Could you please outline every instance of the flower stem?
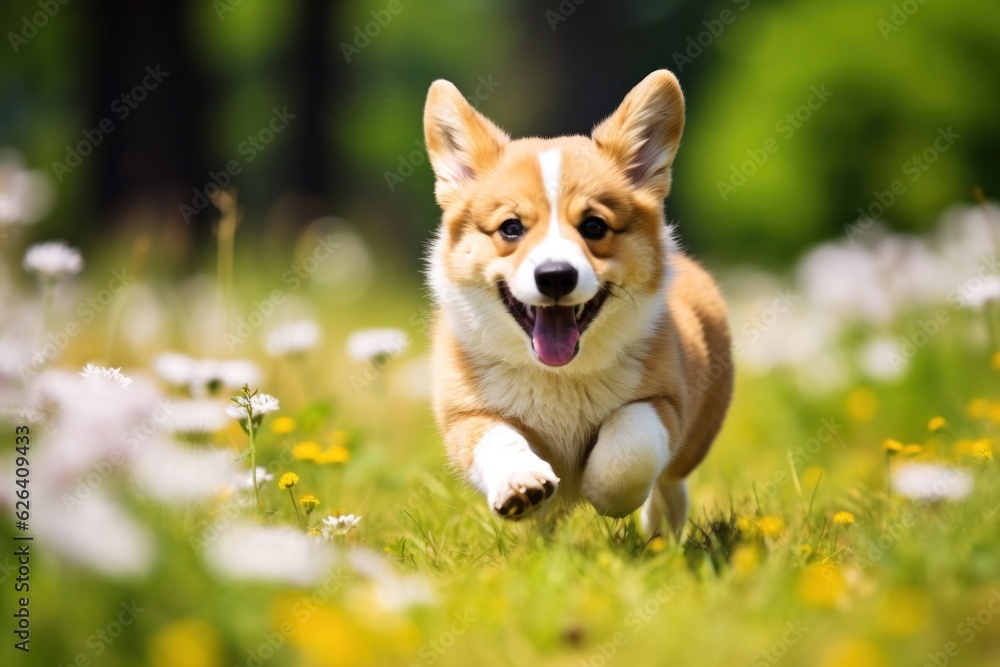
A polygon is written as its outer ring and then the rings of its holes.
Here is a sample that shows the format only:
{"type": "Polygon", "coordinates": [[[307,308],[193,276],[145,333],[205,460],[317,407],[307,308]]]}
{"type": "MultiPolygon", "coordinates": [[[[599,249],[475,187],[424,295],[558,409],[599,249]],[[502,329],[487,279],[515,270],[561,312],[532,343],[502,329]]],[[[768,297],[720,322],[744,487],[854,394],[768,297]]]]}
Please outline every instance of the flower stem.
{"type": "Polygon", "coordinates": [[[306,525],[300,512],[297,504],[295,500],[293,491],[291,487],[288,487],[288,489],[293,506],[301,528],[305,529],[306,525]]]}
{"type": "Polygon", "coordinates": [[[254,420],[248,406],[248,432],[250,439],[250,462],[252,474],[252,481],[255,512],[260,512],[260,507],[258,495],[258,490],[255,455],[255,444],[256,432],[254,426],[254,420]]]}

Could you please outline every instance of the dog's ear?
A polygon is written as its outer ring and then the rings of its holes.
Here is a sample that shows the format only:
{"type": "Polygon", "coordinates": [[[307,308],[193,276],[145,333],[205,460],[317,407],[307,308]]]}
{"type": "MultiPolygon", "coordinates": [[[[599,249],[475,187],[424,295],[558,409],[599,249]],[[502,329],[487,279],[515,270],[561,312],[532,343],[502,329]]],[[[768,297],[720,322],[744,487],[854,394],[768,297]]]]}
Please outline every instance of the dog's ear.
{"type": "Polygon", "coordinates": [[[650,74],[631,90],[613,114],[596,126],[592,133],[592,138],[598,149],[622,168],[636,187],[647,189],[664,198],[669,193],[671,182],[670,169],[679,145],[684,123],[684,100],[680,86],[675,76],[667,70],[657,70],[650,74]]]}
{"type": "Polygon", "coordinates": [[[454,199],[458,191],[465,185],[476,178],[497,161],[509,139],[507,135],[474,109],[451,82],[442,79],[434,82],[429,88],[424,114],[424,126],[425,142],[436,179],[435,195],[440,206],[445,209],[454,199]]]}

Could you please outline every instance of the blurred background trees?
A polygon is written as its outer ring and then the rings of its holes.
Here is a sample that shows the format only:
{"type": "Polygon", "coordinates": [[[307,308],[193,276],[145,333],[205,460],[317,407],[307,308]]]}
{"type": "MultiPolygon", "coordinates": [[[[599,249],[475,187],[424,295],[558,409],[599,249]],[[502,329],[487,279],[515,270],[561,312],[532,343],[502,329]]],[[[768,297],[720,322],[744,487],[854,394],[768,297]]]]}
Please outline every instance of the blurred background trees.
{"type": "Polygon", "coordinates": [[[976,186],[995,199],[1000,165],[1000,86],[1000,14],[991,0],[814,3],[807,0],[683,2],[645,0],[420,2],[407,0],[270,2],[266,0],[54,2],[3,4],[0,19],[7,43],[0,67],[0,144],[21,150],[29,167],[48,171],[56,182],[56,206],[47,222],[29,233],[62,236],[87,248],[114,231],[146,231],[163,251],[208,242],[217,211],[205,205],[185,225],[183,210],[228,173],[246,212],[244,229],[279,241],[320,215],[336,214],[350,220],[386,258],[414,268],[437,218],[430,171],[421,147],[421,112],[428,83],[448,77],[488,115],[515,135],[588,132],[648,71],[665,66],[678,73],[688,99],[688,124],[667,209],[689,247],[713,262],[788,264],[810,243],[837,236],[865,210],[901,230],[925,229],[950,203],[972,200],[976,186]],[[122,100],[157,66],[169,74],[132,105],[122,100]],[[70,172],[60,171],[81,142],[93,144],[70,172]],[[943,151],[933,143],[947,128],[957,138],[943,151]],[[277,132],[269,124],[281,111],[293,117],[277,132]],[[99,131],[104,118],[111,118],[113,132],[99,131]]]}

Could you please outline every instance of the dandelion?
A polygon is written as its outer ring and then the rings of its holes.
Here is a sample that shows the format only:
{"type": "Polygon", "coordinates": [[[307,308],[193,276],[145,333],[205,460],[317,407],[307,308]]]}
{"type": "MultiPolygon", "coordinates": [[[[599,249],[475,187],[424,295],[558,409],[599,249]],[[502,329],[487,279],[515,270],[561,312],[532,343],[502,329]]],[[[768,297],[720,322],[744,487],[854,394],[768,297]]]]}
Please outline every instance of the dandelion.
{"type": "Polygon", "coordinates": [[[896,440],[892,439],[886,439],[883,444],[883,448],[889,453],[900,452],[904,449],[904,445],[900,442],[896,440]]]}
{"type": "Polygon", "coordinates": [[[923,446],[919,444],[909,444],[903,447],[902,454],[909,456],[914,456],[920,454],[923,450],[923,446]]]}
{"type": "Polygon", "coordinates": [[[299,511],[298,505],[294,496],[293,488],[298,484],[299,480],[298,476],[294,473],[290,472],[286,472],[281,477],[278,484],[279,488],[288,490],[292,504],[301,527],[305,528],[305,522],[299,511]]]}
{"type": "Polygon", "coordinates": [[[265,347],[269,357],[280,357],[304,353],[316,346],[319,340],[320,332],[318,325],[310,320],[304,319],[277,326],[271,331],[266,340],[265,347]]]}
{"type": "Polygon", "coordinates": [[[990,404],[987,399],[979,397],[971,399],[967,405],[966,410],[966,414],[972,419],[984,419],[988,416],[990,408],[990,404]]]}
{"type": "Polygon", "coordinates": [[[226,411],[231,417],[238,419],[250,438],[250,445],[248,449],[240,458],[250,456],[255,510],[260,508],[256,473],[257,469],[255,461],[256,449],[256,434],[264,415],[279,409],[279,400],[268,394],[258,394],[256,390],[250,391],[249,386],[245,384],[242,391],[242,395],[231,397],[232,405],[227,406],[226,411]]]}
{"type": "Polygon", "coordinates": [[[940,416],[935,416],[929,420],[928,425],[928,429],[932,432],[936,432],[942,430],[947,424],[946,420],[940,416]]]}
{"type": "Polygon", "coordinates": [[[658,553],[663,551],[667,546],[667,541],[661,536],[656,536],[648,543],[647,548],[653,553],[658,553]]]}
{"type": "Polygon", "coordinates": [[[976,440],[964,439],[955,444],[955,454],[969,456],[982,462],[991,461],[993,457],[992,449],[990,441],[985,438],[976,440]]]}
{"type": "Polygon", "coordinates": [[[964,470],[933,463],[907,463],[895,467],[892,471],[891,478],[893,490],[900,495],[913,500],[930,502],[944,500],[955,501],[963,499],[971,493],[973,486],[972,476],[964,470]]]}
{"type": "Polygon", "coordinates": [[[321,455],[322,451],[318,443],[311,441],[304,441],[296,444],[292,448],[292,457],[298,460],[304,460],[317,461],[318,457],[321,455]]]}
{"type": "Polygon", "coordinates": [[[277,435],[285,435],[294,431],[296,427],[296,423],[294,419],[290,417],[285,416],[274,419],[271,423],[271,432],[277,435]]]}
{"type": "Polygon", "coordinates": [[[840,569],[831,563],[818,563],[806,567],[799,575],[797,583],[797,591],[800,598],[806,603],[812,606],[829,608],[836,606],[846,593],[846,579],[840,569]]]}
{"type": "Polygon", "coordinates": [[[339,464],[346,463],[350,458],[350,453],[348,449],[342,445],[334,445],[319,453],[314,460],[318,463],[323,464],[339,464]]]}
{"type": "Polygon", "coordinates": [[[360,362],[380,361],[389,357],[401,355],[409,347],[409,337],[403,330],[391,328],[369,329],[355,332],[348,337],[347,344],[347,350],[350,356],[360,362]]]}
{"type": "Polygon", "coordinates": [[[350,515],[332,516],[328,516],[322,520],[322,528],[321,535],[326,541],[330,541],[335,537],[344,537],[356,527],[360,522],[362,517],[349,514],[350,515]]]}
{"type": "Polygon", "coordinates": [[[838,525],[850,525],[854,523],[855,519],[854,515],[847,511],[840,511],[835,514],[833,518],[833,522],[838,525]]]}
{"type": "Polygon", "coordinates": [[[133,382],[131,378],[123,375],[120,368],[103,367],[88,363],[79,375],[89,382],[109,386],[116,386],[123,389],[128,389],[133,382]]]}
{"type": "Polygon", "coordinates": [[[784,520],[779,517],[770,515],[759,518],[758,525],[762,534],[766,537],[774,538],[783,533],[786,527],[784,520]]]}
{"type": "Polygon", "coordinates": [[[853,421],[862,422],[869,422],[874,418],[878,405],[878,400],[876,394],[870,389],[862,387],[851,390],[846,399],[846,408],[848,415],[853,421]]]}
{"type": "Polygon", "coordinates": [[[38,275],[46,281],[56,281],[81,272],[84,266],[83,260],[78,250],[70,247],[62,241],[40,243],[32,246],[27,251],[23,260],[24,269],[38,275]]]}
{"type": "Polygon", "coordinates": [[[807,544],[800,544],[798,549],[800,556],[804,559],[808,559],[813,553],[813,549],[811,545],[807,544]]]}
{"type": "Polygon", "coordinates": [[[320,501],[314,494],[305,494],[299,499],[299,504],[305,512],[308,517],[318,506],[320,501]]]}
{"type": "Polygon", "coordinates": [[[760,564],[760,555],[756,547],[745,544],[741,544],[736,547],[732,554],[730,562],[733,569],[736,574],[742,577],[747,576],[757,570],[760,564]]]}

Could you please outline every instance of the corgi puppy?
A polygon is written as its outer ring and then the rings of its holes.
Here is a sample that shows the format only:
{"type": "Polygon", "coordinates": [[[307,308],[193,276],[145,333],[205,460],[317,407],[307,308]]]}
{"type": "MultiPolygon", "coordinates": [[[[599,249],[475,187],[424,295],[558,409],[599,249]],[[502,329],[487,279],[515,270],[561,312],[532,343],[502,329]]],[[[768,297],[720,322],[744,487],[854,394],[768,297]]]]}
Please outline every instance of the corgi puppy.
{"type": "Polygon", "coordinates": [[[648,535],[660,530],[663,519],[678,535],[686,520],[688,500],[684,479],[705,456],[723,421],[733,388],[730,340],[724,301],[709,274],[680,250],[664,218],[663,201],[671,187],[671,169],[684,126],[684,100],[678,81],[668,70],[652,72],[628,94],[617,109],[588,136],[512,139],[472,107],[450,81],[438,80],[429,88],[424,117],[425,142],[436,179],[435,194],[444,216],[429,255],[429,282],[436,304],[432,358],[432,403],[451,461],[501,518],[518,519],[585,500],[605,516],[624,517],[639,509],[648,535]]]}

